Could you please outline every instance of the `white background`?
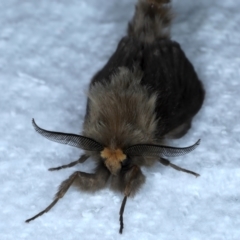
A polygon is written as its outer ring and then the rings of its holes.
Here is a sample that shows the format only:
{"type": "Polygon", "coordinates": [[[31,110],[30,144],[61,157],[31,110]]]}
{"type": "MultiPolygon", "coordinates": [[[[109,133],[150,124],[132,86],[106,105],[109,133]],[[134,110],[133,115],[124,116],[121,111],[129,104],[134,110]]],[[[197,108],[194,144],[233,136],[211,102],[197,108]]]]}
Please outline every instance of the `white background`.
{"type": "Polygon", "coordinates": [[[48,168],[65,164],[77,159],[81,150],[49,141],[37,134],[32,127],[31,122],[32,117],[43,128],[58,131],[80,133],[85,112],[86,94],[89,82],[94,73],[104,65],[115,49],[118,42],[125,33],[127,23],[133,15],[135,0],[70,0],[66,1],[60,0],[0,0],[0,240],[33,239],[37,240],[52,239],[102,239],[211,240],[240,240],[240,13],[240,0],[223,1],[215,0],[209,1],[175,0],[172,5],[176,14],[172,29],[172,39],[178,41],[193,64],[206,89],[206,98],[202,109],[194,119],[192,128],[184,138],[172,141],[172,145],[180,147],[190,145],[201,137],[201,144],[194,152],[182,157],[171,159],[173,163],[200,173],[198,178],[158,164],[151,168],[142,168],[148,180],[134,199],[128,199],[124,215],[125,225],[123,235],[119,235],[119,212],[122,196],[111,191],[107,188],[93,194],[84,193],[73,187],[67,193],[50,212],[28,224],[23,221],[42,210],[51,202],[59,184],[75,170],[91,172],[94,166],[90,161],[72,168],[55,172],[48,172],[48,168]]]}

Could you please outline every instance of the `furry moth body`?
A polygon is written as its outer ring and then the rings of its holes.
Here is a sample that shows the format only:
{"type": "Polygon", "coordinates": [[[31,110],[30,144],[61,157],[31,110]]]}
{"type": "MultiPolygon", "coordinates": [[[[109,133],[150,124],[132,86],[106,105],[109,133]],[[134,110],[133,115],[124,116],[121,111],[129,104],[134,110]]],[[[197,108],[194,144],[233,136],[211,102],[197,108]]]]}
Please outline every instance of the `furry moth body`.
{"type": "Polygon", "coordinates": [[[120,234],[123,229],[123,216],[124,208],[128,196],[133,196],[146,180],[141,170],[141,166],[151,166],[157,161],[167,166],[171,166],[177,170],[189,173],[198,176],[198,174],[179,167],[169,162],[165,157],[178,156],[185,154],[195,149],[199,143],[198,140],[194,145],[183,148],[178,148],[166,146],[165,142],[167,138],[178,138],[186,134],[190,127],[192,119],[202,106],[204,95],[204,90],[192,65],[187,58],[178,43],[170,40],[169,31],[171,16],[169,1],[159,0],[139,0],[136,6],[135,14],[128,27],[128,34],[119,43],[116,50],[103,68],[95,75],[90,83],[87,106],[82,135],[47,131],[37,126],[33,119],[33,125],[36,131],[50,140],[81,148],[86,151],[77,161],[49,170],[57,170],[75,165],[84,162],[90,157],[96,161],[95,173],[89,174],[79,171],[75,172],[61,184],[53,202],[40,213],[25,221],[28,222],[49,211],[66,192],[74,181],[78,181],[80,186],[84,190],[94,191],[105,187],[108,180],[112,189],[119,191],[125,195],[120,211],[120,234]]]}

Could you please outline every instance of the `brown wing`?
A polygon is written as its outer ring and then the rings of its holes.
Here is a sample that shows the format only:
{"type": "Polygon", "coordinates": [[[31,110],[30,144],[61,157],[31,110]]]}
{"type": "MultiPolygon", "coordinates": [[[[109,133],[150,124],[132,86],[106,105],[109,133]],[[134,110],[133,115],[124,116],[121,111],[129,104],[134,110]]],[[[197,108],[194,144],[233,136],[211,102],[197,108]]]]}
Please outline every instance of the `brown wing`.
{"type": "MultiPolygon", "coordinates": [[[[204,92],[203,87],[193,67],[181,49],[178,43],[168,40],[158,40],[151,44],[145,45],[144,47],[142,59],[142,68],[144,72],[144,76],[142,80],[142,84],[148,87],[150,93],[157,92],[158,96],[156,108],[157,117],[159,120],[157,136],[160,138],[177,128],[181,128],[185,123],[188,128],[192,118],[200,109],[204,98],[204,92]]],[[[183,128],[183,132],[187,130],[183,128]]]]}

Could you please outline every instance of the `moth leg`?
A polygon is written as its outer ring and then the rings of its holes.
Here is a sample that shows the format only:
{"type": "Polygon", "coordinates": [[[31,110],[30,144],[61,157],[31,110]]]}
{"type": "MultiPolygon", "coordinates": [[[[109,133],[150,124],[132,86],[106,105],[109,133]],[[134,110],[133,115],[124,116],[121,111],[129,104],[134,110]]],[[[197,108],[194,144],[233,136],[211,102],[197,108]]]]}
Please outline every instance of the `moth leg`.
{"type": "Polygon", "coordinates": [[[85,162],[88,158],[90,156],[88,156],[84,154],[82,155],[81,155],[79,159],[66,165],[59,166],[59,167],[50,168],[47,170],[52,171],[59,170],[64,168],[68,168],[76,165],[76,164],[85,162]]]}
{"type": "Polygon", "coordinates": [[[169,166],[175,169],[176,170],[184,172],[191,174],[192,174],[197,177],[200,176],[199,174],[194,172],[180,167],[173,164],[168,160],[163,158],[161,158],[159,159],[160,163],[161,163],[166,166],[169,166]]]}
{"type": "Polygon", "coordinates": [[[135,165],[134,165],[130,171],[129,175],[126,177],[130,177],[129,178],[124,190],[124,195],[125,195],[122,202],[119,214],[120,216],[119,220],[120,222],[120,226],[119,233],[122,234],[123,228],[124,227],[123,220],[123,215],[127,199],[127,197],[129,197],[132,191],[133,183],[135,179],[136,181],[138,177],[141,176],[141,171],[139,167],[135,165]]]}
{"type": "Polygon", "coordinates": [[[59,199],[63,197],[69,188],[73,183],[76,180],[78,180],[78,184],[79,182],[81,188],[85,190],[96,190],[100,189],[104,187],[108,179],[110,174],[107,169],[106,169],[101,165],[97,167],[96,172],[95,174],[91,174],[83,172],[77,171],[73,173],[70,177],[61,183],[53,201],[48,207],[31,218],[28,219],[24,222],[29,222],[46,213],[57,203],[59,199]]]}

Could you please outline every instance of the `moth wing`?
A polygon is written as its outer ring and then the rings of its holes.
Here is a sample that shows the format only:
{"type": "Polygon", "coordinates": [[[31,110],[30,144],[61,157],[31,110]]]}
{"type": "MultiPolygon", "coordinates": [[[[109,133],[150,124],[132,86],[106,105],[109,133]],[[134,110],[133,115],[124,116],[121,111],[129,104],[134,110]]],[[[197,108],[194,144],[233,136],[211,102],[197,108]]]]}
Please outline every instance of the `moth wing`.
{"type": "Polygon", "coordinates": [[[142,53],[141,49],[142,51],[141,43],[138,41],[128,37],[123,37],[125,38],[122,38],[118,45],[116,50],[102,69],[96,73],[91,82],[91,85],[93,85],[97,82],[104,82],[109,81],[111,76],[117,71],[118,71],[119,67],[126,67],[131,70],[136,66],[140,64],[142,53]]]}
{"type": "Polygon", "coordinates": [[[190,125],[192,117],[198,112],[203,102],[204,96],[204,92],[202,84],[198,78],[193,66],[187,58],[178,43],[168,40],[158,40],[151,44],[145,46],[143,52],[142,70],[144,71],[144,76],[141,83],[148,87],[150,93],[157,93],[156,114],[158,120],[159,118],[157,137],[161,138],[166,135],[176,132],[172,137],[178,137],[179,133],[183,135],[188,129],[190,125]]]}

